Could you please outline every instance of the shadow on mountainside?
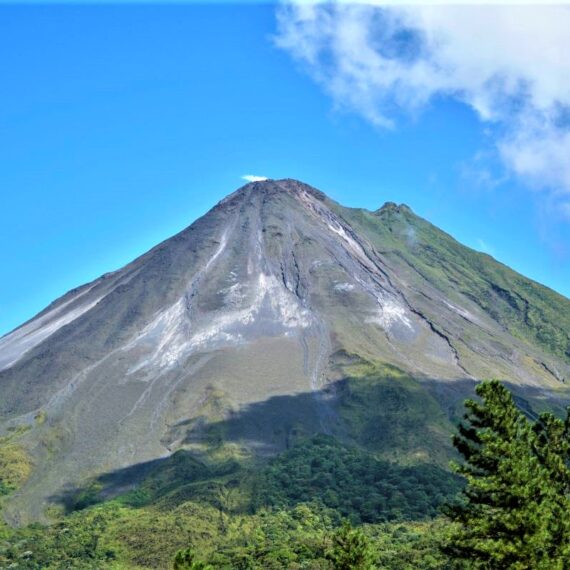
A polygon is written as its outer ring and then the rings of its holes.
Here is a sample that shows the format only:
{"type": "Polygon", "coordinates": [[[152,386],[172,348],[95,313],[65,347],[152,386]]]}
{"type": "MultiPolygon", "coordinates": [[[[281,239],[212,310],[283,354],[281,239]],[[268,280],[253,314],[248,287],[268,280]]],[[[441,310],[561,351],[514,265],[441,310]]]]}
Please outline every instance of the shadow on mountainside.
{"type": "MultiPolygon", "coordinates": [[[[454,454],[450,436],[461,417],[465,398],[474,396],[475,382],[467,379],[451,381],[423,380],[387,376],[343,378],[320,392],[274,397],[226,414],[223,419],[209,421],[204,417],[183,421],[171,427],[163,442],[171,449],[183,448],[168,457],[141,463],[100,475],[81,487],[68,487],[50,498],[50,502],[62,505],[68,513],[115,497],[132,507],[159,503],[170,508],[187,500],[201,500],[219,506],[220,489],[256,489],[246,509],[277,504],[291,504],[318,499],[347,516],[354,510],[362,520],[372,520],[369,512],[394,511],[416,516],[426,513],[433,517],[442,501],[457,490],[457,480],[448,472],[448,461],[454,454]],[[367,502],[377,506],[354,505],[342,488],[357,485],[359,498],[375,496],[367,502]],[[414,503],[424,505],[418,514],[413,508],[414,503]],[[251,453],[244,455],[235,451],[246,448],[251,453]],[[322,409],[329,409],[323,425],[322,409]]],[[[522,411],[532,420],[545,408],[562,413],[563,398],[535,388],[507,385],[522,411]]],[[[570,392],[565,399],[570,404],[570,392]]]]}

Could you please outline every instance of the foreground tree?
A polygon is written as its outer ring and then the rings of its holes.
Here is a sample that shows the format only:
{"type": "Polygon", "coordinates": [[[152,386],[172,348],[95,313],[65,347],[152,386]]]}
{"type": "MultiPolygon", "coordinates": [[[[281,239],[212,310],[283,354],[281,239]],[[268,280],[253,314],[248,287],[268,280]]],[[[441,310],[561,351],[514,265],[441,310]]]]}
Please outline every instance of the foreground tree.
{"type": "Polygon", "coordinates": [[[563,422],[550,414],[543,414],[535,424],[531,424],[517,408],[509,391],[497,381],[481,383],[476,390],[483,402],[467,400],[465,420],[459,427],[459,434],[454,437],[454,444],[465,461],[455,469],[467,479],[461,502],[446,508],[446,514],[456,523],[444,547],[445,552],[465,567],[492,570],[570,570],[570,522],[567,514],[570,508],[569,421],[563,422]]]}
{"type": "Polygon", "coordinates": [[[554,561],[563,560],[557,567],[565,569],[570,568],[570,424],[570,409],[568,409],[565,422],[548,413],[542,414],[539,419],[533,427],[535,437],[533,441],[533,451],[536,455],[541,465],[548,475],[547,486],[548,491],[546,505],[544,512],[548,525],[550,541],[546,547],[547,558],[554,561]]]}

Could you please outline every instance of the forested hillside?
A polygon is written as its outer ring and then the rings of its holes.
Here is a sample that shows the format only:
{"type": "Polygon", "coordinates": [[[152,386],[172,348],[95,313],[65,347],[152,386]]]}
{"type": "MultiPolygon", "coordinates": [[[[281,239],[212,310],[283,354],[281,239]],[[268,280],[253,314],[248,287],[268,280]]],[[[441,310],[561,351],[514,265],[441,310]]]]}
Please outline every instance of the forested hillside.
{"type": "MultiPolygon", "coordinates": [[[[570,507],[570,415],[564,421],[547,412],[536,421],[529,421],[500,382],[486,382],[476,388],[481,400],[467,400],[467,412],[453,441],[461,459],[453,474],[437,467],[402,466],[375,458],[372,453],[346,446],[327,435],[299,440],[293,447],[271,461],[248,466],[230,457],[208,466],[182,451],[146,467],[136,488],[124,488],[124,481],[133,479],[135,473],[124,473],[92,482],[87,488],[73,490],[63,499],[67,510],[52,513],[57,522],[47,527],[36,524],[19,529],[1,528],[0,559],[1,568],[48,569],[222,569],[415,569],[564,570],[570,559],[570,526],[565,515],[570,507]],[[115,493],[114,498],[101,493],[102,489],[115,493]]],[[[0,470],[3,493],[17,492],[18,480],[13,443],[3,440],[0,470]]]]}

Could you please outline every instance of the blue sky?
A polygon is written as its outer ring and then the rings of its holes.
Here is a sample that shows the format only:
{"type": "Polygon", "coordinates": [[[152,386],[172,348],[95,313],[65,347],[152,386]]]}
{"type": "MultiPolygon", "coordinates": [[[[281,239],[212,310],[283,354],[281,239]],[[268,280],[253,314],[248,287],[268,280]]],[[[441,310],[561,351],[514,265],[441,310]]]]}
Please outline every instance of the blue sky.
{"type": "Polygon", "coordinates": [[[570,297],[570,223],[567,216],[563,176],[538,185],[539,165],[520,162],[525,147],[514,157],[496,148],[505,141],[512,143],[521,132],[512,130],[512,115],[489,119],[471,94],[438,87],[411,103],[389,85],[372,84],[377,89],[371,102],[338,87],[339,64],[323,53],[315,60],[290,45],[292,33],[314,33],[295,26],[297,16],[273,5],[61,6],[0,6],[0,190],[0,334],[10,331],[68,290],[119,267],[186,226],[243,183],[242,174],[297,178],[316,186],[344,205],[376,209],[386,201],[403,202],[467,245],[487,252],[519,271],[570,297]]]}

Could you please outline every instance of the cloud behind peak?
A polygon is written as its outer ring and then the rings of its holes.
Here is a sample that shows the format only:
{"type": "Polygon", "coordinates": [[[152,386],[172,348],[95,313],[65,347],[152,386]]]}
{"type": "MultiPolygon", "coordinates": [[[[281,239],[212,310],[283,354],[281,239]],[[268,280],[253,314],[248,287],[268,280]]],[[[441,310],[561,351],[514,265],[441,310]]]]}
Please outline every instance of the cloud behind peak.
{"type": "Polygon", "coordinates": [[[378,128],[395,128],[402,117],[411,113],[416,114],[437,97],[452,98],[469,106],[493,133],[496,153],[508,171],[518,176],[533,188],[545,190],[549,201],[562,205],[570,203],[570,79],[570,58],[565,56],[570,50],[570,7],[566,5],[548,6],[454,6],[446,5],[406,7],[336,2],[331,4],[291,3],[278,8],[278,26],[277,45],[291,54],[332,99],[336,108],[356,112],[378,128]]]}

